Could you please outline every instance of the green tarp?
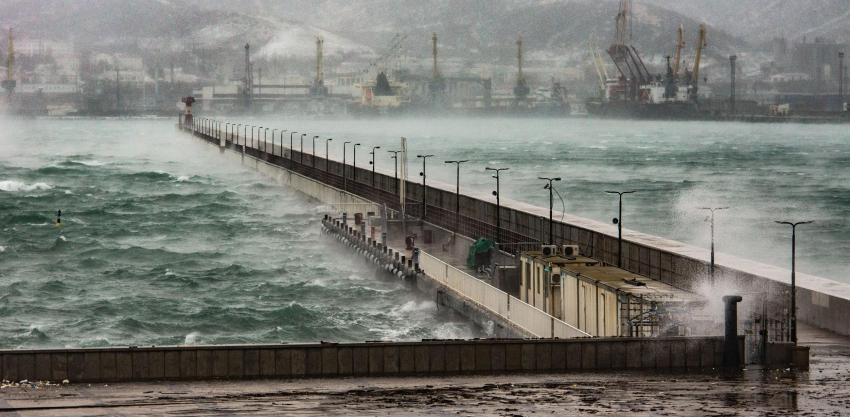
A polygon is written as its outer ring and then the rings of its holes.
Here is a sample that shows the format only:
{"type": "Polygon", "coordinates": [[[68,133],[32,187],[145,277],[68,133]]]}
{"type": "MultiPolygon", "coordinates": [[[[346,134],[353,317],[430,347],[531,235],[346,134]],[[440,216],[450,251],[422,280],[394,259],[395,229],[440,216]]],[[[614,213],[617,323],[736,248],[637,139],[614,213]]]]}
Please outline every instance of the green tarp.
{"type": "Polygon", "coordinates": [[[468,258],[466,264],[467,268],[477,268],[488,260],[490,251],[494,248],[494,243],[493,239],[479,238],[475,243],[470,246],[468,258]]]}

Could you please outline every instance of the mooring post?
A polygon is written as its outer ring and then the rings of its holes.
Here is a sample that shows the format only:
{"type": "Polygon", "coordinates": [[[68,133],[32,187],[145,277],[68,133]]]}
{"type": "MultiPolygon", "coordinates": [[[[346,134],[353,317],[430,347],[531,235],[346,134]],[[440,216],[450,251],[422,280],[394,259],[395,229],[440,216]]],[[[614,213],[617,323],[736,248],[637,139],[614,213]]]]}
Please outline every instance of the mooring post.
{"type": "Polygon", "coordinates": [[[721,299],[725,302],[725,335],[724,342],[723,367],[740,367],[741,365],[737,331],[737,303],[742,302],[742,296],[733,295],[731,296],[725,296],[721,299]]]}

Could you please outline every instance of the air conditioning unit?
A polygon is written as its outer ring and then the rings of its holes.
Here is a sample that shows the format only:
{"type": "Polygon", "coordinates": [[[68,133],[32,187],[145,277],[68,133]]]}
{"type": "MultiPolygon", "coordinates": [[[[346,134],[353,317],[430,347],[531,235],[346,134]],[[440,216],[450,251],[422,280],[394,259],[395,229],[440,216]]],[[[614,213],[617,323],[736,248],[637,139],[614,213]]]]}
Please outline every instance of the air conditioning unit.
{"type": "Polygon", "coordinates": [[[579,256],[580,252],[579,247],[578,245],[563,245],[561,249],[562,249],[562,254],[567,257],[574,257],[579,256]]]}
{"type": "Polygon", "coordinates": [[[556,256],[558,253],[558,247],[555,245],[542,245],[541,249],[543,257],[544,256],[556,256]]]}
{"type": "Polygon", "coordinates": [[[560,285],[561,283],[561,275],[556,273],[556,274],[551,275],[551,281],[552,285],[560,285]]]}

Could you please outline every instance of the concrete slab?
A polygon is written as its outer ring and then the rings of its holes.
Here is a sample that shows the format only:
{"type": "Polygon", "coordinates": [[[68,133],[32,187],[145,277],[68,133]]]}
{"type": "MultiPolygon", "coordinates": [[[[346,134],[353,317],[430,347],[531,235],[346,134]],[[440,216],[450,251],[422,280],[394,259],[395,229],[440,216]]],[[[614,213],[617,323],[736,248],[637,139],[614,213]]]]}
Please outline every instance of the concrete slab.
{"type": "Polygon", "coordinates": [[[228,354],[227,350],[216,349],[218,350],[213,350],[213,376],[220,378],[226,378],[228,375],[229,366],[228,361],[228,354]]]}
{"type": "Polygon", "coordinates": [[[411,344],[406,346],[399,346],[399,371],[402,373],[411,373],[415,372],[415,357],[414,348],[411,344]]]}
{"type": "Polygon", "coordinates": [[[429,347],[429,364],[431,372],[445,372],[446,368],[445,350],[445,346],[440,344],[430,344],[429,347]]]}
{"type": "Polygon", "coordinates": [[[292,352],[288,349],[274,349],[275,363],[275,368],[274,375],[278,376],[287,377],[292,375],[292,359],[291,354],[292,352]]]}

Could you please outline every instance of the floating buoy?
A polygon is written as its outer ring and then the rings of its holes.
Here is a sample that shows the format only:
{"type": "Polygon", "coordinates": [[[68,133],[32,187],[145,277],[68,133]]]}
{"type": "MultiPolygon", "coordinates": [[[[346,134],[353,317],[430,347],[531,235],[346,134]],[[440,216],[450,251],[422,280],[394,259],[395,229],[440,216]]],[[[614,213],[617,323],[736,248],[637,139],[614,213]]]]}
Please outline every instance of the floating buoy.
{"type": "Polygon", "coordinates": [[[57,216],[56,226],[61,226],[61,210],[59,210],[57,216]]]}

